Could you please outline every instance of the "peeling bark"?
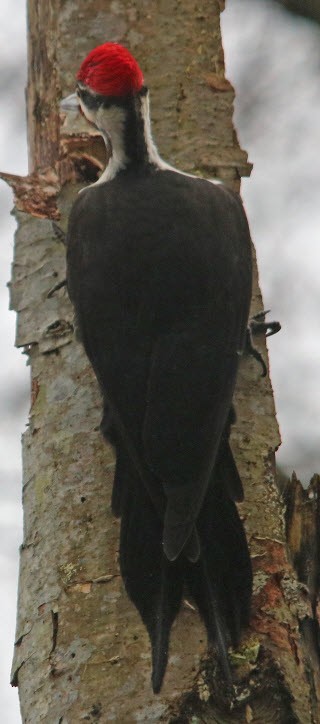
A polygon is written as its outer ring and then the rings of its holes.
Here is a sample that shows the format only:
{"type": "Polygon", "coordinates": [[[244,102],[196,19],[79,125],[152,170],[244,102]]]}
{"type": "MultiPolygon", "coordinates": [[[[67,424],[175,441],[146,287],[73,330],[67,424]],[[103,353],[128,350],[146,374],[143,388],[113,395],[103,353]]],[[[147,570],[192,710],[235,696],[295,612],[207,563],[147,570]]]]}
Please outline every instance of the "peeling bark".
{"type": "MultiPolygon", "coordinates": [[[[15,188],[17,224],[10,304],[18,313],[17,344],[28,352],[31,371],[31,405],[29,426],[23,440],[24,478],[24,541],[21,548],[18,614],[12,681],[19,689],[23,723],[99,721],[137,722],[254,722],[278,724],[319,722],[316,664],[306,640],[315,638],[306,622],[314,621],[315,601],[295,577],[287,553],[284,524],[284,507],[275,483],[274,453],[280,442],[269,378],[261,379],[259,365],[249,357],[242,360],[236,396],[238,421],[233,436],[233,445],[247,497],[241,509],[251,547],[255,575],[252,623],[240,650],[231,654],[236,686],[229,691],[219,677],[213,652],[206,653],[206,636],[194,607],[185,604],[173,631],[168,670],[161,695],[152,696],[150,684],[150,649],[146,632],[124,591],[118,567],[119,522],[111,516],[110,501],[114,462],[112,450],[103,443],[99,434],[100,404],[98,386],[80,345],[73,336],[73,313],[65,290],[65,255],[63,236],[55,233],[51,219],[58,219],[64,230],[70,206],[80,187],[94,179],[106,161],[102,140],[82,122],[59,118],[58,99],[72,90],[76,70],[88,50],[107,39],[123,42],[136,54],[152,92],[153,129],[163,156],[187,172],[218,176],[238,190],[241,175],[249,175],[251,167],[239,146],[232,122],[233,89],[225,78],[219,22],[222,0],[95,0],[91,4],[84,0],[29,0],[29,56],[28,113],[31,175],[25,179],[6,177],[15,188]]],[[[256,269],[252,313],[263,309],[256,269]]],[[[261,339],[261,350],[266,359],[265,343],[261,339]]]]}
{"type": "Polygon", "coordinates": [[[15,208],[36,217],[43,218],[58,219],[60,215],[57,208],[57,197],[59,189],[59,180],[54,170],[49,168],[31,174],[25,177],[2,172],[0,177],[9,184],[13,191],[14,195],[15,208]]]}

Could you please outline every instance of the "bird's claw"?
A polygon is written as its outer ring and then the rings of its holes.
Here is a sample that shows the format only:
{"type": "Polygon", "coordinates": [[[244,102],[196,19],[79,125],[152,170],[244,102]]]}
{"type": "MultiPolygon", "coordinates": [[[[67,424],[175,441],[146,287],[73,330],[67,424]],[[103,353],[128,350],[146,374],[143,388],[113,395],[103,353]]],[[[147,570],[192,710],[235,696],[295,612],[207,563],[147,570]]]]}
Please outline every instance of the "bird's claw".
{"type": "Polygon", "coordinates": [[[263,310],[250,318],[248,325],[252,335],[260,334],[264,333],[266,337],[271,336],[281,330],[281,325],[278,321],[266,322],[265,319],[266,315],[271,311],[269,310],[263,310]]]}
{"type": "Polygon", "coordinates": [[[252,338],[254,335],[263,334],[267,337],[271,336],[280,331],[281,325],[278,321],[266,322],[265,319],[266,316],[271,310],[262,310],[249,319],[246,336],[245,348],[245,352],[256,359],[262,366],[262,377],[267,376],[267,367],[262,355],[255,347],[253,344],[252,338]]]}

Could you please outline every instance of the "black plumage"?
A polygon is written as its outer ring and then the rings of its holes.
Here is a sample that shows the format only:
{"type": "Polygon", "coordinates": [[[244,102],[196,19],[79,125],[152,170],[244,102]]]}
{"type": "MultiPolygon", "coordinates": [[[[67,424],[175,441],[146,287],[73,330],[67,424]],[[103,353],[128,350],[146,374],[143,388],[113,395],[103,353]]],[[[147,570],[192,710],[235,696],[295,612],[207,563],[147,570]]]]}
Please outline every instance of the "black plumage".
{"type": "Polygon", "coordinates": [[[102,433],[115,444],[117,459],[112,504],[114,513],[121,518],[120,563],[125,586],[150,635],[153,658],[153,691],[159,692],[167,662],[170,629],[180,606],[184,589],[193,597],[206,624],[209,640],[215,642],[226,678],[231,679],[227,653],[229,643],[237,644],[242,626],[247,624],[250,609],[251,569],[245,534],[234,501],[242,498],[242,486],[229,444],[230,425],[233,421],[232,402],[239,360],[245,341],[251,293],[251,241],[245,214],[239,197],[222,185],[217,185],[145,163],[131,163],[111,180],[84,190],[78,197],[71,212],[67,240],[68,288],[75,310],[83,344],[98,379],[104,402],[102,433]]]}

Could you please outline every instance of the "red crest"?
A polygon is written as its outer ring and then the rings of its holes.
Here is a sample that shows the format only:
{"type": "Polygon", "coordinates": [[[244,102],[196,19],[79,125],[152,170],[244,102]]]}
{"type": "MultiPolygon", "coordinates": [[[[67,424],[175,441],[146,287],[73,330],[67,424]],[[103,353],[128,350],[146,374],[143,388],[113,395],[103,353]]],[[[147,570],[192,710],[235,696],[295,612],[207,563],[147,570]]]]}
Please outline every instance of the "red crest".
{"type": "Polygon", "coordinates": [[[127,49],[116,43],[108,42],[97,47],[90,52],[83,62],[77,75],[77,79],[86,85],[95,92],[104,96],[123,96],[136,93],[142,88],[144,79],[142,72],[136,60],[127,49]]]}

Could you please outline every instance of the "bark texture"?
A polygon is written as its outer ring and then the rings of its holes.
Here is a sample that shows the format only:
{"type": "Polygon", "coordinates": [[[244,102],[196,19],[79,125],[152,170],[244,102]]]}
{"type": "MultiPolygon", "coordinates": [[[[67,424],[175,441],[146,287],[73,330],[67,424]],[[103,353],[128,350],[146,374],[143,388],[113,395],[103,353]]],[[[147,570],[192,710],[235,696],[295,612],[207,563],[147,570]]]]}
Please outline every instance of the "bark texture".
{"type": "MultiPolygon", "coordinates": [[[[125,595],[117,563],[119,525],[109,512],[114,461],[112,451],[103,443],[99,432],[100,406],[98,387],[85,355],[73,335],[73,313],[64,287],[59,285],[65,277],[65,251],[51,224],[54,218],[65,228],[70,205],[80,187],[96,178],[106,160],[102,140],[81,121],[59,119],[58,99],[73,90],[75,72],[89,49],[106,40],[119,41],[131,48],[144,70],[146,81],[152,90],[153,131],[163,156],[187,172],[219,177],[239,190],[240,176],[251,173],[246,154],[240,149],[232,123],[233,89],[225,78],[220,30],[221,0],[57,0],[29,0],[29,80],[27,98],[31,174],[26,179],[5,176],[15,191],[18,222],[10,303],[18,313],[17,344],[28,352],[31,371],[30,425],[24,436],[24,539],[21,551],[18,615],[12,682],[19,687],[23,723],[71,724],[81,722],[202,722],[319,723],[314,663],[298,627],[313,617],[308,595],[297,581],[287,557],[282,504],[275,483],[274,453],[280,442],[269,378],[261,379],[259,365],[249,358],[242,361],[236,398],[238,422],[232,439],[247,495],[242,508],[253,557],[255,576],[252,628],[232,658],[237,686],[228,692],[217,674],[214,654],[206,655],[206,637],[196,612],[185,604],[172,633],[170,661],[162,693],[154,697],[150,685],[150,647],[137,613],[125,595]]],[[[262,303],[255,270],[253,312],[262,310],[262,303]]]]}

